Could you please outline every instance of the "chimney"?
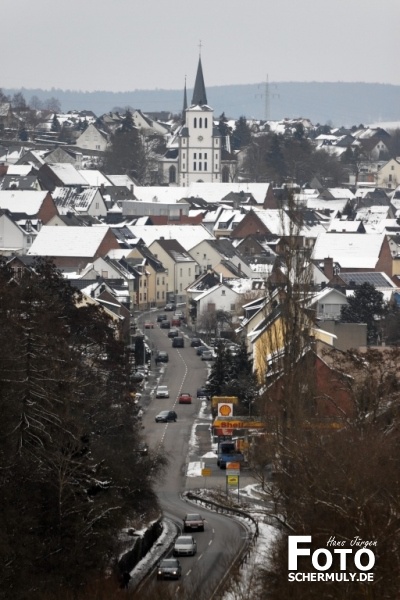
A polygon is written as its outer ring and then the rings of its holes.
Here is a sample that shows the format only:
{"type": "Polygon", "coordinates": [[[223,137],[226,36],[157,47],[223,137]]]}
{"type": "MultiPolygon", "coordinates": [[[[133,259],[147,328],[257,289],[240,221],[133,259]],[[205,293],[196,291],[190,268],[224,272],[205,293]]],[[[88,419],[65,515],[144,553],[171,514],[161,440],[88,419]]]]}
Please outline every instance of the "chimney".
{"type": "Polygon", "coordinates": [[[325,257],[327,258],[324,258],[324,265],[323,270],[326,277],[330,280],[332,279],[334,275],[333,266],[333,259],[329,257],[325,257]]]}

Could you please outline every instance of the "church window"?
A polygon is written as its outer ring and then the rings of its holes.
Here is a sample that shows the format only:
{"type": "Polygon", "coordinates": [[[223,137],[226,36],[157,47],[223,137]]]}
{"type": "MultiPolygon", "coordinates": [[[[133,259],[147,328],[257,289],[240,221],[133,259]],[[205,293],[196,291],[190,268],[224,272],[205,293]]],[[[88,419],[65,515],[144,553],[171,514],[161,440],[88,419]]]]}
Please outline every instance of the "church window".
{"type": "Polygon", "coordinates": [[[208,120],[209,119],[205,118],[205,124],[204,125],[206,129],[208,125],[208,120]]]}
{"type": "Polygon", "coordinates": [[[204,170],[207,171],[207,162],[205,162],[204,165],[204,170]]]}
{"type": "Polygon", "coordinates": [[[197,128],[197,119],[195,116],[194,121],[194,128],[197,128]]]}
{"type": "Polygon", "coordinates": [[[186,157],[186,155],[184,151],[182,154],[182,158],[185,159],[186,157]]]}
{"type": "Polygon", "coordinates": [[[207,160],[207,153],[204,153],[204,159],[207,160]]]}
{"type": "Polygon", "coordinates": [[[202,119],[200,116],[199,121],[199,128],[202,128],[202,119]]]}
{"type": "Polygon", "coordinates": [[[171,165],[169,169],[169,183],[176,183],[176,170],[175,166],[171,165]]]}
{"type": "Polygon", "coordinates": [[[196,162],[194,162],[193,165],[193,170],[196,171],[196,162]]]}
{"type": "Polygon", "coordinates": [[[225,166],[222,171],[222,182],[228,183],[229,181],[229,171],[228,167],[225,166]]]}
{"type": "Polygon", "coordinates": [[[202,164],[203,163],[199,162],[199,171],[203,170],[202,169],[202,164]]]}
{"type": "Polygon", "coordinates": [[[193,156],[195,160],[197,157],[197,153],[195,152],[193,156]]]}
{"type": "Polygon", "coordinates": [[[218,158],[218,153],[215,153],[215,159],[217,162],[218,158]]]}
{"type": "Polygon", "coordinates": [[[216,145],[219,145],[219,141],[217,138],[215,141],[216,145]]]}
{"type": "Polygon", "coordinates": [[[182,166],[183,169],[187,168],[186,167],[185,163],[183,163],[182,166]]]}
{"type": "Polygon", "coordinates": [[[199,153],[199,159],[202,159],[202,153],[199,153]]]}

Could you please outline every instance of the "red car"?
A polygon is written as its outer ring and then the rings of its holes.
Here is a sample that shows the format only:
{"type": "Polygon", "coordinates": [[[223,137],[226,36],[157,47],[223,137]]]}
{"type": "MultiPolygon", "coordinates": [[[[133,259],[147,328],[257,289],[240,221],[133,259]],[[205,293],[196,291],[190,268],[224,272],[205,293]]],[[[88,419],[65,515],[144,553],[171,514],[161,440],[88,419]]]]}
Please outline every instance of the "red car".
{"type": "Polygon", "coordinates": [[[152,322],[145,322],[144,324],[144,328],[147,329],[153,329],[154,327],[154,323],[152,322]]]}
{"type": "Polygon", "coordinates": [[[192,402],[192,396],[188,393],[181,393],[179,397],[178,402],[180,404],[191,404],[192,402]]]}

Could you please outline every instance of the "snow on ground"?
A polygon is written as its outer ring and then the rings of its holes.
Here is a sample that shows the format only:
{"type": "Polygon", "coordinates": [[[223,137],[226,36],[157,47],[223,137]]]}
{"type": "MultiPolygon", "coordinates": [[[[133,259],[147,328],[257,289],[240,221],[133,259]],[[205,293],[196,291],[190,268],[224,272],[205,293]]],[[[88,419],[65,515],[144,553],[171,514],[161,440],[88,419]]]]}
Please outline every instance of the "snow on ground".
{"type": "Polygon", "coordinates": [[[204,464],[201,460],[200,462],[189,462],[187,468],[186,476],[189,477],[197,477],[201,476],[201,471],[203,467],[204,469],[204,464]]]}
{"type": "Polygon", "coordinates": [[[250,484],[242,488],[240,488],[240,495],[249,498],[249,499],[258,500],[260,499],[260,495],[262,492],[260,489],[260,484],[256,483],[252,484],[250,484]]]}
{"type": "Polygon", "coordinates": [[[215,452],[211,451],[209,452],[208,452],[203,455],[202,454],[202,458],[216,458],[217,454],[215,452]]]}
{"type": "Polygon", "coordinates": [[[212,416],[211,413],[209,413],[207,409],[208,407],[208,402],[206,401],[202,401],[202,402],[198,417],[199,419],[212,420],[212,416]]]}

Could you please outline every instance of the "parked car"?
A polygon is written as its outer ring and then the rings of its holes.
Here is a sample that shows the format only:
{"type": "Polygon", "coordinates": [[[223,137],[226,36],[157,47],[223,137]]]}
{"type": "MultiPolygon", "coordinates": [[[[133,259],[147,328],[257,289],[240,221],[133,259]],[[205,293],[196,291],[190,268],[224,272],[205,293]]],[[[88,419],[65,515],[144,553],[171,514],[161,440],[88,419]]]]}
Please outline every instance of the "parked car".
{"type": "Polygon", "coordinates": [[[164,308],[165,311],[175,311],[176,307],[176,305],[172,303],[168,303],[164,308]]]}
{"type": "Polygon", "coordinates": [[[169,398],[169,391],[167,386],[161,385],[163,386],[158,386],[156,390],[156,398],[169,398]]]}
{"type": "Polygon", "coordinates": [[[196,337],[195,337],[191,339],[191,344],[190,342],[191,347],[200,347],[202,344],[201,339],[196,337]]]}
{"type": "Polygon", "coordinates": [[[180,327],[181,325],[181,319],[178,317],[174,316],[171,320],[171,326],[180,327]]]}
{"type": "Polygon", "coordinates": [[[184,338],[181,336],[177,336],[173,338],[172,343],[172,347],[178,348],[183,348],[184,346],[184,338]]]}
{"type": "Polygon", "coordinates": [[[203,352],[208,350],[210,349],[206,346],[202,345],[203,346],[198,346],[196,349],[196,354],[199,356],[201,356],[203,352]]]}
{"type": "Polygon", "coordinates": [[[170,321],[168,320],[163,320],[160,324],[160,328],[170,329],[170,321]]]}
{"type": "Polygon", "coordinates": [[[173,549],[173,555],[176,556],[184,555],[189,556],[194,556],[197,552],[197,543],[195,539],[191,536],[178,536],[175,542],[173,549]]]}
{"type": "Polygon", "coordinates": [[[174,328],[175,329],[170,329],[170,331],[168,333],[168,337],[171,338],[177,337],[179,334],[179,330],[174,328]]]}
{"type": "Polygon", "coordinates": [[[156,364],[163,362],[165,363],[169,361],[169,357],[167,352],[165,351],[158,351],[157,356],[156,354],[155,360],[156,364]]]}
{"type": "Polygon", "coordinates": [[[215,357],[212,351],[208,350],[206,350],[202,352],[201,356],[201,360],[203,361],[214,360],[215,358],[215,357]]]}
{"type": "Polygon", "coordinates": [[[200,514],[196,513],[189,513],[184,517],[183,522],[183,531],[188,531],[195,530],[204,531],[204,518],[200,514]]]}
{"type": "Polygon", "coordinates": [[[181,311],[175,311],[175,317],[178,318],[182,319],[183,321],[184,317],[184,313],[181,311]]]}
{"type": "Polygon", "coordinates": [[[159,314],[157,317],[157,322],[159,322],[159,323],[165,320],[167,320],[167,315],[163,314],[159,314]]]}
{"type": "Polygon", "coordinates": [[[158,422],[172,422],[170,421],[176,422],[177,418],[177,415],[175,411],[171,410],[165,410],[161,412],[155,417],[155,421],[158,422]]]}
{"type": "Polygon", "coordinates": [[[191,404],[192,402],[192,396],[188,393],[182,393],[179,395],[178,402],[180,404],[191,404]]]}
{"type": "Polygon", "coordinates": [[[154,323],[150,321],[146,321],[144,324],[144,328],[147,329],[153,329],[154,327],[154,323]]]}
{"type": "Polygon", "coordinates": [[[181,565],[178,559],[174,558],[165,558],[158,564],[157,575],[157,579],[178,579],[181,577],[182,573],[181,565]]]}

